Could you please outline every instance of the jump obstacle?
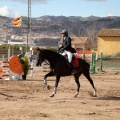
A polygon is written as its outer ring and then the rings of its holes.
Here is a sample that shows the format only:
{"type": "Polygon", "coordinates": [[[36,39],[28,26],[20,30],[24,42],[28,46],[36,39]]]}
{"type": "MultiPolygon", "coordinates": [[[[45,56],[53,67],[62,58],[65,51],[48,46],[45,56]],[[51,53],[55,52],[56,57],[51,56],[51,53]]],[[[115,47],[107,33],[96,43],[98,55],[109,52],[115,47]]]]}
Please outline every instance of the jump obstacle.
{"type": "MultiPolygon", "coordinates": [[[[90,65],[90,69],[92,74],[95,74],[96,72],[96,62],[98,58],[97,57],[99,56],[97,56],[95,51],[83,51],[79,52],[78,50],[77,55],[78,56],[76,57],[81,58],[87,61],[90,65]]],[[[102,63],[103,53],[101,50],[100,57],[99,63],[100,62],[99,72],[100,72],[104,71],[102,69],[102,63]]]]}
{"type": "MultiPolygon", "coordinates": [[[[23,71],[23,69],[22,64],[21,64],[17,55],[12,55],[14,56],[10,57],[10,48],[9,46],[8,53],[8,60],[4,61],[0,61],[0,78],[7,77],[9,78],[5,79],[6,80],[14,79],[18,80],[20,77],[20,76],[24,74],[23,71]]],[[[34,50],[30,49],[30,52],[26,53],[26,55],[29,59],[29,61],[31,64],[30,63],[31,67],[29,69],[31,72],[31,74],[29,75],[33,76],[33,51],[34,50]]],[[[22,49],[20,53],[23,54],[23,53],[22,49]]]]}
{"type": "Polygon", "coordinates": [[[23,69],[22,64],[21,64],[17,55],[15,55],[11,57],[9,62],[7,61],[3,61],[1,64],[1,71],[2,69],[1,75],[2,79],[4,77],[9,77],[6,79],[4,80],[8,80],[13,79],[11,80],[16,79],[18,80],[21,74],[22,76],[23,72],[23,69]]]}

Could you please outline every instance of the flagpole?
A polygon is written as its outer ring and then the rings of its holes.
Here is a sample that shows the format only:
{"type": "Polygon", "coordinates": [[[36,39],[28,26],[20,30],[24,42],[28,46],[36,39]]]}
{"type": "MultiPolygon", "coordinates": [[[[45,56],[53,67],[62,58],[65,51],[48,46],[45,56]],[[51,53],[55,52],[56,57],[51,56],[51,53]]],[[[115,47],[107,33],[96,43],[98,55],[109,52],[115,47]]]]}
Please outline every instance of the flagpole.
{"type": "Polygon", "coordinates": [[[30,33],[31,35],[31,0],[28,0],[28,20],[27,33],[27,39],[26,48],[26,52],[28,52],[28,45],[29,41],[31,38],[30,33]]]}

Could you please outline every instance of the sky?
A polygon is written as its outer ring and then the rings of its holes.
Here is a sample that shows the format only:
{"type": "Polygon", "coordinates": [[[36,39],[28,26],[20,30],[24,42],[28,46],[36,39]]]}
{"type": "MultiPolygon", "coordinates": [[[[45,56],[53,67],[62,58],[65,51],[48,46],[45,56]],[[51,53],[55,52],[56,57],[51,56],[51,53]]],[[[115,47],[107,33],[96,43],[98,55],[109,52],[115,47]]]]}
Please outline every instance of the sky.
{"type": "MultiPolygon", "coordinates": [[[[46,15],[57,16],[76,16],[87,17],[92,15],[95,16],[103,17],[110,16],[120,16],[120,0],[31,0],[31,16],[32,18],[39,17],[46,15]]],[[[15,17],[24,16],[28,16],[28,0],[0,0],[0,16],[5,16],[13,18],[15,17]]]]}

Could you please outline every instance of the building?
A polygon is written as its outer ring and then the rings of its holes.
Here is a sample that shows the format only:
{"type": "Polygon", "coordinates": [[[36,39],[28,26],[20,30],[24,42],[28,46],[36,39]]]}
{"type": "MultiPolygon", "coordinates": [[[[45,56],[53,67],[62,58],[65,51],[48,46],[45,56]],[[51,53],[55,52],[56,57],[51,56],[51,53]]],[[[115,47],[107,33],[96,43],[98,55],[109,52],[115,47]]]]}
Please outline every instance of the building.
{"type": "Polygon", "coordinates": [[[23,42],[23,40],[8,40],[8,44],[15,45],[24,45],[27,44],[23,42]]]}
{"type": "Polygon", "coordinates": [[[98,34],[98,53],[100,53],[101,51],[105,54],[103,55],[114,55],[120,52],[120,29],[102,29],[98,34]]]}
{"type": "MultiPolygon", "coordinates": [[[[76,49],[77,50],[90,50],[91,49],[91,45],[88,39],[88,37],[71,37],[72,41],[71,40],[72,46],[72,47],[76,49]]],[[[60,47],[62,44],[62,40],[60,40],[59,45],[60,47]]]]}

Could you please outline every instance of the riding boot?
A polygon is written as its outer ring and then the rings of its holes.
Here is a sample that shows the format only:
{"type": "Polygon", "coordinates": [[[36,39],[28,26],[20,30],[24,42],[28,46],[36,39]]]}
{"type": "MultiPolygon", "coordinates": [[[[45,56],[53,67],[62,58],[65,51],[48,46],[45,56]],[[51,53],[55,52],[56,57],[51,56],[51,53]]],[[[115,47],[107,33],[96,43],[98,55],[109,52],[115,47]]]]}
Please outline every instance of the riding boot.
{"type": "Polygon", "coordinates": [[[72,69],[71,74],[75,74],[77,71],[75,67],[74,66],[73,60],[71,63],[71,67],[72,69]]]}

